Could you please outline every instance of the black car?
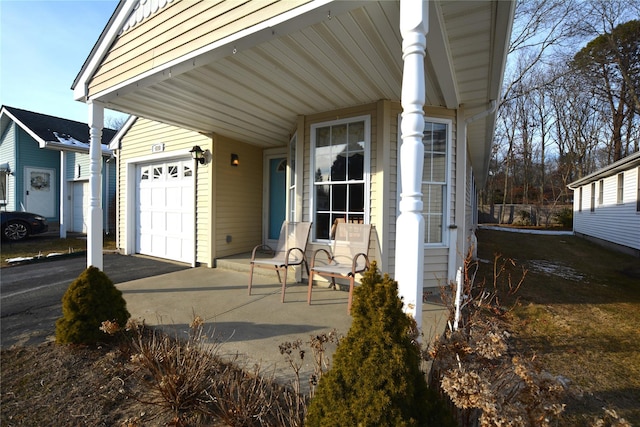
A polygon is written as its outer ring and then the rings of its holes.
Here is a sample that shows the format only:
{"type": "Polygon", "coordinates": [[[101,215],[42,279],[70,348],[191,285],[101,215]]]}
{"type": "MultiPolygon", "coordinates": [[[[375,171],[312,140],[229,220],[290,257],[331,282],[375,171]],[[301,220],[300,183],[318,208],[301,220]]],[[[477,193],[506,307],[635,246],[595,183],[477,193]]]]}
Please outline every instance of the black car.
{"type": "Polygon", "coordinates": [[[48,231],[48,224],[46,218],[40,215],[28,212],[12,211],[0,211],[1,225],[0,227],[2,240],[6,240],[17,241],[25,239],[27,236],[42,233],[48,231]]]}

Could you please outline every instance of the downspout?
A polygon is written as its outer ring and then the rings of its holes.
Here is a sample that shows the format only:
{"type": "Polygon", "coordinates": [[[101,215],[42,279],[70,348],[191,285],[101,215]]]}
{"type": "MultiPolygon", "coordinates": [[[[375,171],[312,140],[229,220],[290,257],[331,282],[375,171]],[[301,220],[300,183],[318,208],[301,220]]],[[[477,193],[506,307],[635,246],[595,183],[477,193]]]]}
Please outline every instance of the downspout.
{"type": "MultiPolygon", "coordinates": [[[[464,262],[466,255],[464,248],[466,236],[466,225],[465,208],[466,200],[464,200],[461,209],[456,208],[456,224],[450,226],[450,247],[448,273],[449,279],[453,280],[459,267],[461,267],[464,262]],[[457,265],[457,257],[458,253],[462,258],[459,265],[457,265]],[[456,250],[452,250],[454,245],[456,250]]],[[[467,140],[467,128],[469,124],[486,117],[496,111],[498,105],[496,100],[491,100],[488,108],[464,120],[464,134],[465,142],[464,153],[460,153],[465,156],[462,166],[457,168],[458,175],[455,181],[463,184],[463,197],[466,192],[467,180],[468,182],[466,163],[466,156],[468,151],[467,140]]],[[[475,229],[471,228],[470,231],[471,244],[475,246],[478,243],[475,235],[475,229]]],[[[476,197],[475,191],[472,191],[472,197],[476,197]]],[[[474,200],[471,200],[471,206],[474,207],[474,200]]],[[[475,206],[477,209],[477,201],[475,206]]]]}
{"type": "Polygon", "coordinates": [[[104,225],[105,234],[108,235],[110,234],[109,208],[109,196],[110,184],[109,163],[112,158],[108,158],[105,162],[104,169],[105,167],[105,174],[104,185],[105,189],[104,206],[104,215],[105,227],[104,225]]]}
{"type": "Polygon", "coordinates": [[[465,120],[465,124],[467,125],[471,123],[487,116],[495,112],[497,108],[497,102],[496,100],[492,100],[491,99],[489,108],[474,115],[470,117],[465,120]]]}
{"type": "Polygon", "coordinates": [[[192,268],[197,266],[197,204],[197,191],[198,171],[198,167],[199,161],[195,158],[193,159],[194,169],[194,174],[193,197],[193,205],[194,219],[193,242],[193,259],[191,264],[192,268]]]}

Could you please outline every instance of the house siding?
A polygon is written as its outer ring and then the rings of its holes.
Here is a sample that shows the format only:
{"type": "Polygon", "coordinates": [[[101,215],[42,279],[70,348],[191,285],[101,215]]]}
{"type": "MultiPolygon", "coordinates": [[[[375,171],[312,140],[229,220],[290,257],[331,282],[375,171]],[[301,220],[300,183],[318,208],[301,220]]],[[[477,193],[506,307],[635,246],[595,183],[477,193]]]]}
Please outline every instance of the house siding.
{"type": "MultiPolygon", "coordinates": [[[[133,220],[129,217],[135,210],[135,206],[128,206],[128,202],[135,204],[135,188],[126,188],[131,185],[135,186],[135,179],[127,175],[135,170],[134,164],[159,161],[173,157],[185,157],[189,155],[189,150],[195,145],[199,145],[203,150],[211,152],[213,147],[211,138],[194,132],[142,118],[138,118],[136,122],[123,138],[118,155],[118,172],[117,213],[117,240],[120,248],[126,248],[129,253],[134,249],[129,247],[127,241],[133,244],[135,229],[127,230],[128,220],[130,225],[133,220]],[[152,147],[156,144],[164,144],[164,151],[153,154],[152,147]]],[[[210,195],[211,165],[199,166],[195,184],[198,190],[197,203],[197,209],[195,213],[197,233],[196,262],[208,265],[212,265],[212,260],[209,235],[210,231],[211,202],[210,195]]]]}
{"type": "Polygon", "coordinates": [[[119,35],[89,84],[89,94],[93,95],[190,53],[293,9],[308,2],[307,0],[266,1],[262,0],[242,3],[232,0],[216,2],[208,1],[176,0],[142,22],[119,35]]]}
{"type": "Polygon", "coordinates": [[[260,148],[221,136],[217,135],[214,138],[215,176],[214,180],[215,192],[215,231],[214,240],[215,254],[217,258],[250,251],[257,245],[262,243],[262,213],[263,191],[263,152],[260,148]],[[239,166],[231,166],[230,161],[231,153],[238,154],[240,162],[239,166]]]}
{"type": "MultiPolygon", "coordinates": [[[[16,129],[15,134],[15,146],[19,148],[14,173],[19,176],[15,181],[15,193],[16,197],[15,210],[21,210],[26,190],[26,186],[24,180],[24,173],[25,167],[32,167],[52,169],[54,172],[51,185],[55,192],[54,199],[55,207],[60,206],[59,184],[60,170],[60,155],[59,151],[40,149],[37,141],[36,141],[20,127],[14,124],[16,129]]],[[[59,221],[59,209],[55,209],[54,215],[46,218],[48,221],[55,222],[59,221]]]]}
{"type": "MultiPolygon", "coordinates": [[[[105,231],[113,232],[116,224],[115,208],[116,192],[117,173],[115,161],[111,161],[107,162],[108,157],[103,156],[102,159],[102,203],[104,227],[105,231]]],[[[71,185],[75,182],[80,181],[88,181],[90,177],[90,155],[87,153],[71,152],[67,152],[66,157],[66,162],[63,180],[67,185],[71,185]]],[[[72,211],[72,205],[67,208],[72,211]]],[[[71,187],[68,191],[72,192],[71,187]]]]}
{"type": "Polygon", "coordinates": [[[16,125],[12,122],[0,137],[0,163],[8,162],[14,174],[7,176],[6,201],[6,205],[2,206],[8,210],[15,210],[17,193],[16,184],[17,180],[16,179],[15,173],[17,161],[17,154],[16,145],[12,143],[15,139],[16,125]]]}
{"type": "MultiPolygon", "coordinates": [[[[370,159],[369,195],[370,199],[369,212],[369,221],[373,226],[369,249],[369,256],[370,260],[380,261],[379,244],[380,240],[379,229],[384,228],[382,211],[381,206],[383,194],[377,194],[376,189],[383,174],[378,174],[374,171],[384,171],[384,166],[378,162],[378,126],[377,103],[359,106],[305,117],[304,146],[303,189],[303,221],[313,221],[310,215],[311,204],[310,197],[311,139],[311,128],[314,124],[355,117],[370,116],[370,143],[369,147],[370,159]]],[[[315,250],[322,248],[326,248],[326,244],[310,241],[307,249],[308,255],[312,255],[315,250]]]]}
{"type": "MultiPolygon", "coordinates": [[[[334,120],[367,115],[371,116],[370,167],[370,222],[373,226],[369,252],[370,258],[377,261],[380,268],[393,275],[395,271],[395,258],[396,244],[395,221],[398,214],[398,174],[399,118],[402,111],[400,103],[388,101],[381,102],[305,117],[304,151],[303,220],[310,221],[310,168],[311,154],[310,149],[311,133],[311,125],[334,120]]],[[[434,287],[442,285],[447,281],[449,246],[425,247],[424,287],[434,287]]],[[[425,113],[428,118],[437,118],[451,120],[452,145],[450,158],[451,174],[450,179],[451,187],[448,203],[449,211],[445,226],[453,222],[455,210],[455,144],[456,140],[455,111],[438,108],[429,108],[425,113]]],[[[324,245],[310,241],[309,250],[310,254],[324,245]]]]}
{"type": "Polygon", "coordinates": [[[595,181],[595,209],[591,212],[590,207],[592,186],[590,182],[575,189],[574,204],[574,231],[578,234],[591,237],[625,247],[640,251],[640,214],[637,210],[638,190],[638,178],[639,168],[635,166],[624,171],[624,184],[623,203],[618,203],[617,199],[618,179],[618,174],[613,175],[603,178],[604,187],[602,205],[598,202],[599,179],[595,181]],[[580,212],[579,205],[580,201],[578,195],[581,187],[582,191],[582,208],[580,212]]]}

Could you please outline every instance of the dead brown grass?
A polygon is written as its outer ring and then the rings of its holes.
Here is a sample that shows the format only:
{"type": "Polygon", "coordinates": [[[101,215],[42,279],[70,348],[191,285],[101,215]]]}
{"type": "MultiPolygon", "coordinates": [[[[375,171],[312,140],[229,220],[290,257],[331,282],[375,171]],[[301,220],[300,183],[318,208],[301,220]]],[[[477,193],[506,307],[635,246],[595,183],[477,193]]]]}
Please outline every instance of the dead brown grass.
{"type": "MultiPolygon", "coordinates": [[[[518,304],[508,317],[518,350],[529,356],[534,357],[553,375],[561,375],[569,381],[571,393],[568,399],[563,425],[570,426],[591,425],[594,418],[603,416],[603,408],[611,409],[634,425],[640,425],[640,318],[640,261],[636,258],[612,251],[575,236],[560,236],[536,235],[480,230],[478,234],[480,258],[493,260],[496,253],[515,260],[517,268],[524,267],[529,271],[520,292],[518,304]]],[[[483,266],[484,274],[490,277],[491,262],[483,266]]]]}
{"type": "MultiPolygon", "coordinates": [[[[16,242],[2,241],[0,249],[0,267],[6,267],[10,265],[7,259],[46,256],[53,253],[64,254],[85,253],[87,241],[85,236],[81,235],[71,235],[65,239],[60,239],[57,235],[50,233],[31,236],[22,241],[16,242]]],[[[106,250],[116,250],[115,239],[111,236],[105,236],[103,247],[106,250]]]]}

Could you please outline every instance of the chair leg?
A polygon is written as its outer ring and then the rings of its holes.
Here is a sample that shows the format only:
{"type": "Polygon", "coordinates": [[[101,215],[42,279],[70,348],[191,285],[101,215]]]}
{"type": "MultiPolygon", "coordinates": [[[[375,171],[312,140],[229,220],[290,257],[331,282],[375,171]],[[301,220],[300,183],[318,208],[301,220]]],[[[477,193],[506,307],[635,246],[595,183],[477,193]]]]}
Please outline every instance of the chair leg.
{"type": "Polygon", "coordinates": [[[285,300],[285,293],[287,281],[288,270],[288,266],[285,265],[284,268],[284,272],[282,284],[281,301],[283,304],[285,300]]]}
{"type": "Polygon", "coordinates": [[[352,303],[353,298],[354,280],[355,280],[354,276],[351,276],[350,279],[349,293],[348,300],[348,304],[347,311],[350,316],[350,314],[352,303]]]}
{"type": "Polygon", "coordinates": [[[253,261],[250,265],[249,283],[248,286],[248,295],[251,295],[252,281],[253,273],[254,269],[254,265],[253,261]]]}
{"type": "Polygon", "coordinates": [[[308,275],[309,279],[308,280],[308,303],[310,306],[311,302],[312,292],[313,278],[314,272],[312,268],[310,272],[308,275]]]}

